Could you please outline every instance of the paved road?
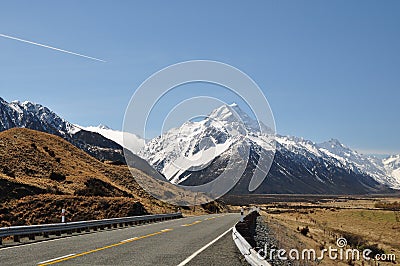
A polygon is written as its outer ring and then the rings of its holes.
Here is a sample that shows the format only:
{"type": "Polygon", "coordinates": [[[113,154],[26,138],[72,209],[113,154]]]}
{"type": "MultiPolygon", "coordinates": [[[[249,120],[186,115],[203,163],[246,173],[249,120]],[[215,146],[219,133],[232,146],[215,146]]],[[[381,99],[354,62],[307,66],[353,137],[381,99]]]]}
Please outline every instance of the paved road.
{"type": "Polygon", "coordinates": [[[243,265],[236,250],[229,232],[202,251],[196,257],[192,255],[220,236],[235,224],[239,218],[239,214],[221,214],[185,218],[121,229],[117,230],[101,231],[97,233],[80,235],[24,245],[0,249],[0,265],[50,265],[54,264],[67,265],[178,265],[184,261],[189,265],[243,265]]]}

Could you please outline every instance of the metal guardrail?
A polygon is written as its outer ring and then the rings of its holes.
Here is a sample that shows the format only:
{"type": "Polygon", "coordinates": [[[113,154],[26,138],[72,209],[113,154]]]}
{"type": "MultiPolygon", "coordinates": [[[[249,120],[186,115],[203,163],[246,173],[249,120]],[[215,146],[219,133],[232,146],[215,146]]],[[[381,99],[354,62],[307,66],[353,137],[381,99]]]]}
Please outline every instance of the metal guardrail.
{"type": "Polygon", "coordinates": [[[241,253],[245,258],[248,263],[253,266],[272,266],[266,260],[259,258],[257,251],[251,246],[241,234],[237,231],[236,226],[238,224],[234,224],[236,225],[232,228],[232,236],[235,243],[241,253]]]}
{"type": "Polygon", "coordinates": [[[145,222],[152,222],[178,218],[182,218],[182,213],[177,213],[136,216],[117,218],[98,220],[94,220],[73,222],[50,224],[23,226],[16,226],[0,228],[0,245],[2,245],[2,238],[12,236],[14,237],[14,241],[18,242],[20,237],[29,237],[29,239],[34,240],[36,235],[42,235],[47,238],[50,234],[61,235],[61,233],[72,233],[73,231],[80,232],[84,230],[88,231],[91,229],[97,230],[98,228],[103,229],[107,227],[110,228],[117,228],[118,226],[138,224],[145,222]]]}

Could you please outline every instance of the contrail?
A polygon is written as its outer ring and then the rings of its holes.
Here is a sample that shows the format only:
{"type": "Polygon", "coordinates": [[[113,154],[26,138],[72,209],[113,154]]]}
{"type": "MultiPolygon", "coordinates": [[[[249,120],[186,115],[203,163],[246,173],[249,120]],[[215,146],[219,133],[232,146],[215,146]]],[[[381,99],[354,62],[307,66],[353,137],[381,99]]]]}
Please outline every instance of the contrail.
{"type": "Polygon", "coordinates": [[[65,50],[50,46],[34,42],[10,36],[2,34],[0,34],[0,37],[8,38],[11,39],[27,43],[43,47],[58,51],[74,55],[90,59],[102,62],[107,62],[104,60],[100,59],[84,55],[65,50]]]}

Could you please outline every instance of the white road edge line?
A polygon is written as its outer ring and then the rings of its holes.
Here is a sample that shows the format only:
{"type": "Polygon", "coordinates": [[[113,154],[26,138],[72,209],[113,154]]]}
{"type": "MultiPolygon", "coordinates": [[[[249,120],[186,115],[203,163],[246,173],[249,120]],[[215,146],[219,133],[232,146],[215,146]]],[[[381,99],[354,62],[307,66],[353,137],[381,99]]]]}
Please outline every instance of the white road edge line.
{"type": "Polygon", "coordinates": [[[219,236],[204,246],[195,252],[179,264],[177,265],[179,266],[183,266],[185,265],[198,255],[203,251],[216,242],[221,238],[226,235],[226,234],[232,230],[232,227],[230,228],[219,236]]]}
{"type": "Polygon", "coordinates": [[[41,262],[37,263],[39,265],[48,263],[54,261],[65,258],[76,255],[75,253],[67,255],[60,257],[56,258],[41,262]]]}

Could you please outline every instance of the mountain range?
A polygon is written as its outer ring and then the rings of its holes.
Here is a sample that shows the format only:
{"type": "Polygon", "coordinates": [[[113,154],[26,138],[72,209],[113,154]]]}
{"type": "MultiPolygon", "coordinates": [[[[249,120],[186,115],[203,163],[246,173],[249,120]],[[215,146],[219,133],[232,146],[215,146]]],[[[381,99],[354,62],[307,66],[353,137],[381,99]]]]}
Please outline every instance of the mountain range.
{"type": "MultiPolygon", "coordinates": [[[[393,189],[400,189],[400,155],[391,156],[382,160],[374,156],[362,155],[333,139],[323,143],[316,143],[302,138],[276,135],[273,141],[257,128],[258,123],[241,110],[237,104],[222,106],[212,111],[205,120],[194,122],[187,122],[178,128],[174,128],[144,144],[144,140],[134,134],[130,138],[130,144],[124,149],[131,150],[139,169],[143,168],[146,173],[167,179],[172,183],[184,185],[197,185],[209,182],[225,169],[232,152],[245,148],[249,151],[244,157],[236,156],[237,162],[247,161],[245,172],[231,192],[235,194],[248,193],[248,186],[260,156],[271,156],[271,147],[276,146],[276,152],[269,172],[264,181],[254,193],[336,194],[392,193],[393,189]],[[231,136],[225,128],[236,128],[237,135],[231,136]]],[[[7,102],[0,98],[0,132],[15,127],[23,127],[53,134],[61,137],[98,159],[123,163],[123,133],[104,126],[94,127],[83,127],[69,123],[44,106],[28,102],[7,102]]]]}
{"type": "Polygon", "coordinates": [[[238,184],[231,192],[240,194],[245,193],[260,156],[268,156],[268,152],[273,144],[276,148],[275,156],[270,170],[264,182],[254,193],[341,194],[352,194],[375,193],[386,191],[388,187],[396,189],[400,188],[400,180],[397,175],[398,171],[398,156],[391,159],[381,160],[375,157],[362,155],[333,139],[319,144],[301,138],[276,135],[274,143],[255,126],[257,123],[242,111],[237,105],[224,105],[211,112],[205,120],[196,122],[186,122],[181,127],[172,129],[160,136],[148,142],[139,154],[172,182],[184,185],[199,185],[210,181],[221,173],[226,166],[234,147],[246,147],[250,152],[247,158],[240,157],[236,158],[238,164],[242,159],[247,161],[246,169],[238,184]],[[222,129],[243,122],[242,130],[238,130],[239,136],[232,136],[222,129]],[[204,153],[200,160],[193,160],[200,152],[204,153]],[[182,165],[182,157],[187,159],[182,165]],[[205,138],[213,141],[204,142],[205,138]]]}

